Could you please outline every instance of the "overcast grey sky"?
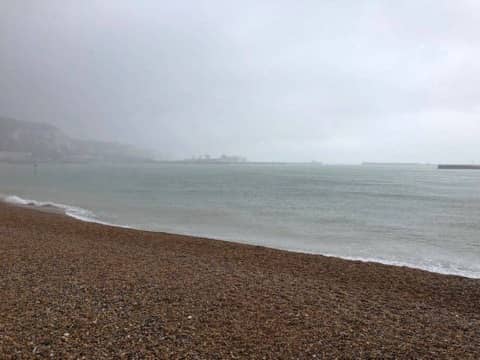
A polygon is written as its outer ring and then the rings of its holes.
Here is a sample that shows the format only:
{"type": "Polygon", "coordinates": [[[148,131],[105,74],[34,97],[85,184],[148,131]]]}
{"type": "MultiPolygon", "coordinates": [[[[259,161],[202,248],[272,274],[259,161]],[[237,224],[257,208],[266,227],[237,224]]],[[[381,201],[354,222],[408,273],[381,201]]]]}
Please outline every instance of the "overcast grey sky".
{"type": "Polygon", "coordinates": [[[215,155],[227,153],[244,155],[253,160],[321,161],[340,163],[371,161],[480,162],[480,0],[357,1],[283,0],[204,1],[114,0],[1,0],[0,5],[0,115],[57,125],[73,136],[125,142],[145,146],[176,158],[208,153],[215,155]]]}

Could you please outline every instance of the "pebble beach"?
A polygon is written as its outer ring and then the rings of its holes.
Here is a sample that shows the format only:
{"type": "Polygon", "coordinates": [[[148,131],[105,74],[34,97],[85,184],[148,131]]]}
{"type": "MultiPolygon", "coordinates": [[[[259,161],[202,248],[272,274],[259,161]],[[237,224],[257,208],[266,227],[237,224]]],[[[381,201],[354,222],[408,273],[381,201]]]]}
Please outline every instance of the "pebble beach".
{"type": "Polygon", "coordinates": [[[146,359],[303,359],[326,358],[381,358],[480,359],[480,280],[439,274],[413,269],[277,250],[216,240],[134,230],[78,221],[59,213],[9,205],[0,203],[0,358],[5,359],[146,359]]]}

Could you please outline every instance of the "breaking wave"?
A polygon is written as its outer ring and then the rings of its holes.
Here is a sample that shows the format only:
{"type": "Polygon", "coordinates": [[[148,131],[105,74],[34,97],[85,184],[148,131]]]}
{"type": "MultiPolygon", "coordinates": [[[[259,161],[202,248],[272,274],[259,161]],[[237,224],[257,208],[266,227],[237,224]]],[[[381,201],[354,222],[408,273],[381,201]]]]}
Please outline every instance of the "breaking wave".
{"type": "Polygon", "coordinates": [[[25,199],[21,197],[14,195],[9,195],[1,197],[0,198],[3,201],[15,205],[26,206],[58,210],[73,218],[83,221],[90,222],[94,222],[99,223],[106,224],[98,219],[92,211],[79,207],[68,205],[47,201],[38,201],[29,199],[25,199]]]}

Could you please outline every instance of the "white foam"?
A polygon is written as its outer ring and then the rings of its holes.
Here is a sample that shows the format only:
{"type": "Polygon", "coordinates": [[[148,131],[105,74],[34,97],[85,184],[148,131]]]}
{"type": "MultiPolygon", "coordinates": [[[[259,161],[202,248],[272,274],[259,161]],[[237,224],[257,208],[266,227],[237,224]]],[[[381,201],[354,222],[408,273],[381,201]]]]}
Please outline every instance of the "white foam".
{"type": "Polygon", "coordinates": [[[368,257],[369,258],[363,257],[346,256],[327,254],[321,254],[325,256],[341,258],[347,260],[378,263],[386,265],[390,265],[400,267],[406,267],[413,268],[446,275],[453,275],[465,277],[475,279],[480,279],[480,270],[479,272],[467,270],[457,266],[454,264],[441,264],[437,262],[430,261],[424,261],[414,262],[390,260],[382,258],[368,257]]]}
{"type": "MultiPolygon", "coordinates": [[[[400,267],[405,267],[422,270],[439,274],[460,276],[473,279],[480,279],[480,267],[478,271],[475,269],[466,269],[453,263],[447,263],[435,261],[424,260],[412,261],[392,260],[378,257],[347,256],[336,253],[321,252],[315,251],[310,251],[300,248],[289,247],[287,246],[278,247],[270,245],[265,245],[266,247],[276,249],[299,253],[338,258],[346,260],[372,263],[376,263],[400,267]]],[[[254,243],[248,242],[249,245],[254,243]]]]}
{"type": "MultiPolygon", "coordinates": [[[[299,253],[338,258],[346,260],[372,263],[376,263],[400,267],[405,267],[422,270],[439,274],[460,276],[473,279],[480,279],[480,269],[477,271],[463,268],[451,263],[441,263],[427,260],[419,261],[405,261],[393,260],[377,257],[345,256],[345,255],[314,251],[309,251],[304,249],[285,246],[280,247],[268,244],[270,245],[262,245],[268,248],[276,249],[299,253]]],[[[246,242],[242,242],[248,244],[257,245],[259,243],[246,242]]]]}
{"type": "Polygon", "coordinates": [[[93,222],[110,225],[99,220],[92,211],[79,207],[68,205],[58,203],[49,201],[40,201],[22,198],[18,196],[14,195],[8,195],[1,198],[4,202],[16,205],[38,207],[50,207],[58,209],[63,211],[66,215],[79,220],[87,222],[93,222]]]}

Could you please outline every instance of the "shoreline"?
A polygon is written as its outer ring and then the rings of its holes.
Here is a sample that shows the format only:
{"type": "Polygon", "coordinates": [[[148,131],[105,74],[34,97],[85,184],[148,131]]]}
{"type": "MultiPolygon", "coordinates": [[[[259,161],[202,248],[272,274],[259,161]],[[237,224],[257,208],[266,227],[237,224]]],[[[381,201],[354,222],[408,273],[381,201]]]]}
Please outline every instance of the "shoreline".
{"type": "Polygon", "coordinates": [[[160,231],[137,228],[127,225],[115,224],[102,221],[96,218],[94,213],[89,210],[69,205],[50,202],[40,202],[36,200],[26,199],[13,195],[0,197],[0,202],[9,205],[22,207],[38,211],[55,213],[69,217],[82,222],[92,223],[124,229],[130,229],[140,231],[144,231],[153,233],[188,237],[194,239],[198,238],[207,239],[215,241],[222,241],[237,244],[264,247],[270,249],[309,255],[315,255],[336,258],[349,261],[355,261],[420,270],[436,274],[462,277],[470,279],[480,279],[480,275],[462,270],[449,271],[439,268],[432,269],[431,267],[405,262],[375,258],[375,257],[368,258],[316,252],[311,252],[300,249],[285,247],[262,245],[257,245],[253,243],[236,239],[220,238],[195,234],[165,231],[160,231]]]}
{"type": "Polygon", "coordinates": [[[283,358],[341,357],[348,358],[478,358],[480,354],[480,280],[438,274],[416,269],[291,252],[223,241],[121,228],[79,221],[60,214],[0,203],[0,352],[4,357],[41,358],[89,357],[97,358],[128,357],[185,358],[189,359],[262,358],[272,359],[283,358]]]}

